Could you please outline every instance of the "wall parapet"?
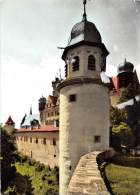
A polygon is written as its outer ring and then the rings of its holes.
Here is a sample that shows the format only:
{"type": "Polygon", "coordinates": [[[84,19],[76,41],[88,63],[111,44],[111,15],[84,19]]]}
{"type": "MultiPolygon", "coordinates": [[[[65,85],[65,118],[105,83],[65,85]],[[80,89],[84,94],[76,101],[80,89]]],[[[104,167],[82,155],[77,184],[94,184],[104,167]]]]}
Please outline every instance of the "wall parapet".
{"type": "Polygon", "coordinates": [[[100,151],[95,151],[82,156],[73,174],[69,184],[68,189],[67,195],[108,195],[110,194],[107,189],[101,176],[100,172],[98,168],[97,160],[96,160],[98,155],[102,152],[100,151]]]}

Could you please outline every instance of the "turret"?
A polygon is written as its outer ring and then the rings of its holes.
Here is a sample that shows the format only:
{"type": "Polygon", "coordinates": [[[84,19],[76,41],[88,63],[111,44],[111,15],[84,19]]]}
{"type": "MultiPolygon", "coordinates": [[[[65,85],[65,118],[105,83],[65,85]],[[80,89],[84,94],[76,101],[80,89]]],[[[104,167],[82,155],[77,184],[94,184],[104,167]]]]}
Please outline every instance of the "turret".
{"type": "Polygon", "coordinates": [[[53,82],[52,80],[53,93],[52,95],[58,97],[59,95],[59,93],[57,87],[60,82],[61,82],[61,78],[60,80],[57,76],[53,82]]]}
{"type": "Polygon", "coordinates": [[[46,102],[46,98],[42,96],[39,100],[39,111],[43,111],[45,108],[46,102]]]}
{"type": "Polygon", "coordinates": [[[60,159],[60,195],[67,195],[67,189],[72,175],[81,156],[91,151],[100,150],[105,150],[109,148],[109,133],[110,121],[109,112],[110,106],[109,102],[108,89],[102,81],[101,76],[101,72],[106,70],[106,58],[109,53],[102,41],[101,36],[95,25],[87,20],[86,12],[85,7],[86,1],[84,0],[84,12],[82,21],[74,25],[71,32],[70,39],[67,46],[64,50],[62,57],[65,63],[65,68],[66,78],[57,86],[60,91],[60,159]]]}
{"type": "Polygon", "coordinates": [[[15,128],[15,123],[10,115],[5,123],[5,126],[4,127],[9,134],[12,134],[14,132],[15,128]]]}

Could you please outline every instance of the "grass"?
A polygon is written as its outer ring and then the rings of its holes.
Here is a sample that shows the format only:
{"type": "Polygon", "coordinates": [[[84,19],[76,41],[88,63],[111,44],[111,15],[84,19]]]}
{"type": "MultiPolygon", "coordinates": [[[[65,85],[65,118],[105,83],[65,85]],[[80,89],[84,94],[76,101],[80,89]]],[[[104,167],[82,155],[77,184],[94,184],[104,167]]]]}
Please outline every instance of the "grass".
{"type": "Polygon", "coordinates": [[[105,170],[106,176],[108,180],[113,193],[111,194],[118,195],[140,195],[140,169],[136,168],[128,167],[121,166],[113,164],[110,164],[106,166],[105,170]]]}
{"type": "Polygon", "coordinates": [[[57,176],[55,170],[50,170],[49,167],[44,166],[42,170],[37,170],[37,168],[36,164],[34,165],[29,165],[28,161],[27,161],[23,163],[16,163],[15,165],[18,173],[19,173],[23,176],[29,176],[30,180],[31,180],[32,188],[34,189],[33,194],[36,195],[40,195],[53,194],[54,192],[58,192],[58,185],[57,176]]]}

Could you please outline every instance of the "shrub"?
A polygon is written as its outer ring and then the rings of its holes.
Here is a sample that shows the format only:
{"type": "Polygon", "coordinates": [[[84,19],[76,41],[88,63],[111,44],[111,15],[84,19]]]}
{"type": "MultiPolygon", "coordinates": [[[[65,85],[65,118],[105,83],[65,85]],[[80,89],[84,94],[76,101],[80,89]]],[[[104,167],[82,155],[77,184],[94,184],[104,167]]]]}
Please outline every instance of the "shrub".
{"type": "Polygon", "coordinates": [[[28,160],[28,156],[24,155],[22,155],[21,158],[21,162],[23,163],[27,161],[28,160]]]}
{"type": "Polygon", "coordinates": [[[34,159],[30,159],[28,163],[31,167],[32,166],[36,164],[36,161],[34,159]]]}
{"type": "Polygon", "coordinates": [[[45,168],[44,164],[38,162],[37,161],[35,170],[41,172],[44,168],[45,170],[45,168]]]}
{"type": "Polygon", "coordinates": [[[124,155],[117,153],[119,154],[117,154],[112,158],[108,159],[108,162],[111,163],[123,166],[131,167],[140,168],[140,158],[132,157],[122,156],[124,155]]]}

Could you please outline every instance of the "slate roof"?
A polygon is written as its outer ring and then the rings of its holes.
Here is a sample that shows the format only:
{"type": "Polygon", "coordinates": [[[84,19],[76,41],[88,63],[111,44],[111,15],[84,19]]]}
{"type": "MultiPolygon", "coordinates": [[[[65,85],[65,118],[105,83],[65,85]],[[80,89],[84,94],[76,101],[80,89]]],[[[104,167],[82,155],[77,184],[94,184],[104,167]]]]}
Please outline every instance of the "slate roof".
{"type": "Polygon", "coordinates": [[[90,22],[86,20],[82,21],[74,25],[72,29],[70,39],[68,43],[68,46],[72,45],[81,41],[86,41],[100,43],[102,42],[101,36],[94,23],[90,22]]]}
{"type": "Polygon", "coordinates": [[[27,115],[26,115],[24,120],[22,124],[21,123],[21,127],[25,127],[28,126],[26,127],[31,126],[31,122],[34,120],[35,120],[39,121],[40,124],[40,120],[39,114],[35,114],[29,115],[31,114],[27,115]]]}

